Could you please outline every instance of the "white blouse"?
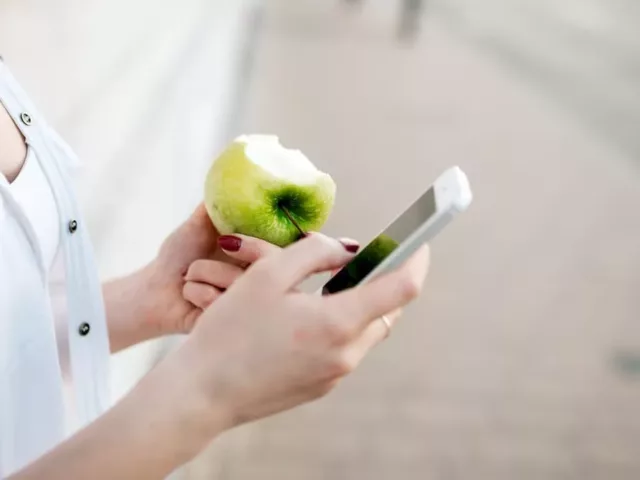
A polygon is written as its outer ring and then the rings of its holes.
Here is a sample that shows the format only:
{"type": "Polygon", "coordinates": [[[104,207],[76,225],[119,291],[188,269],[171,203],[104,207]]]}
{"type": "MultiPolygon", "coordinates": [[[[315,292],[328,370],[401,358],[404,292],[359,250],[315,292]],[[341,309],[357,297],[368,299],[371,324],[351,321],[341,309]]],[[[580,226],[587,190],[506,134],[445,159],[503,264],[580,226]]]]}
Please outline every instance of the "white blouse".
{"type": "Polygon", "coordinates": [[[53,194],[33,149],[28,146],[27,155],[23,167],[13,182],[8,186],[17,204],[21,206],[27,218],[32,225],[42,252],[46,270],[51,271],[58,251],[60,231],[59,225],[60,219],[53,194]]]}
{"type": "Polygon", "coordinates": [[[47,124],[0,59],[0,100],[26,139],[28,152],[24,167],[11,185],[0,174],[0,478],[10,474],[36,459],[75,431],[93,420],[107,408],[110,400],[108,388],[109,344],[101,289],[89,239],[80,215],[71,183],[71,174],[78,161],[71,150],[47,124]]]}

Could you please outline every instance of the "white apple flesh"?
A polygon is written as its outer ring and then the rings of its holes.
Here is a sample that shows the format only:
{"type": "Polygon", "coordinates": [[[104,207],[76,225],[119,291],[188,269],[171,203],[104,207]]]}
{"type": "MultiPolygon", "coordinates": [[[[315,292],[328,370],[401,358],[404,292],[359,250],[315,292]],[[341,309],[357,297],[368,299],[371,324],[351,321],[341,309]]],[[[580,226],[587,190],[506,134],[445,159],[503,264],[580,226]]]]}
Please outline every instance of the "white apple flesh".
{"type": "Polygon", "coordinates": [[[205,180],[205,205],[212,222],[221,234],[237,233],[257,237],[283,247],[295,242],[301,235],[299,228],[304,232],[320,230],[328,218],[334,205],[336,189],[335,183],[329,175],[317,169],[309,159],[299,150],[287,149],[281,145],[277,136],[267,135],[243,135],[234,140],[212,164],[205,180]]]}

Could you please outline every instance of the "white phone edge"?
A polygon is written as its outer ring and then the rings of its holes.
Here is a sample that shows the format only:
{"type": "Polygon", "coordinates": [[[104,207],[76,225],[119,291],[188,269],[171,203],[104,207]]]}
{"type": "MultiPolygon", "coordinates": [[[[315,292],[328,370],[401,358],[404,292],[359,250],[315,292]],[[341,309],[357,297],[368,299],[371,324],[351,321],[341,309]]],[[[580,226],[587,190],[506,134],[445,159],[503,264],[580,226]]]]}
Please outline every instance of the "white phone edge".
{"type": "MultiPolygon", "coordinates": [[[[432,239],[450,223],[456,215],[465,211],[474,199],[467,176],[457,165],[443,172],[429,188],[434,188],[436,203],[436,212],[418,228],[393,252],[360,282],[358,286],[366,284],[378,276],[391,271],[400,266],[423,245],[432,239]]],[[[315,293],[322,294],[322,287],[315,293]]],[[[406,212],[402,212],[396,219],[402,216],[406,212]]]]}
{"type": "MultiPolygon", "coordinates": [[[[408,259],[423,245],[427,243],[443,230],[458,214],[464,212],[472,202],[473,197],[468,178],[459,166],[449,168],[437,178],[430,188],[434,187],[436,203],[436,213],[433,215],[418,228],[395,250],[357,285],[364,285],[380,275],[390,272],[402,265],[408,259]]],[[[398,219],[404,212],[397,217],[398,219]]]]}

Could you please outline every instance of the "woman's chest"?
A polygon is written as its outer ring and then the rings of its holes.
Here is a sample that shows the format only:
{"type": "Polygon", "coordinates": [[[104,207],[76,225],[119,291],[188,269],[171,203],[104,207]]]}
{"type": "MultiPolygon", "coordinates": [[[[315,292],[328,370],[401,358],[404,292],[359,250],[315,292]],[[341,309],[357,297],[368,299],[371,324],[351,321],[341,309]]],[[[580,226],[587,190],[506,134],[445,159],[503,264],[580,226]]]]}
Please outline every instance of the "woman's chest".
{"type": "Polygon", "coordinates": [[[10,183],[15,179],[19,172],[25,159],[26,153],[26,145],[23,137],[12,119],[0,102],[0,174],[3,174],[10,183]]]}
{"type": "Polygon", "coordinates": [[[55,199],[47,178],[34,151],[29,147],[26,160],[19,174],[9,186],[14,199],[21,209],[30,225],[38,245],[39,255],[41,255],[45,270],[50,271],[59,248],[60,234],[60,218],[55,199]]]}

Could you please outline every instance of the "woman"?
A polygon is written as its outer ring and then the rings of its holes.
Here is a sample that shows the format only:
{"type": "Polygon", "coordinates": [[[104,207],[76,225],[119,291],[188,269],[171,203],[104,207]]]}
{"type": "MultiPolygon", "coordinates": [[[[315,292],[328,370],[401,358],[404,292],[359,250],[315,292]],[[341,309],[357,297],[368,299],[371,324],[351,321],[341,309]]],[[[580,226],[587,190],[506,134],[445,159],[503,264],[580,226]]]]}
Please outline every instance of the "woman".
{"type": "Polygon", "coordinates": [[[4,64],[0,61],[0,290],[0,421],[0,475],[12,479],[127,479],[162,478],[195,455],[217,435],[240,424],[277,413],[323,396],[358,364],[367,352],[388,334],[387,320],[394,321],[402,307],[419,294],[429,261],[426,247],[401,269],[363,287],[330,296],[307,295],[295,289],[310,274],[338,269],[353,257],[358,245],[348,240],[337,241],[315,233],[283,250],[254,238],[217,235],[202,206],[164,242],[155,260],[138,272],[103,286],[99,284],[87,235],[70,184],[76,159],[66,144],[49,127],[4,64]],[[174,333],[189,333],[188,337],[117,404],[108,409],[108,354],[148,339],[174,333]],[[246,272],[236,265],[252,265],[246,272]]]}

